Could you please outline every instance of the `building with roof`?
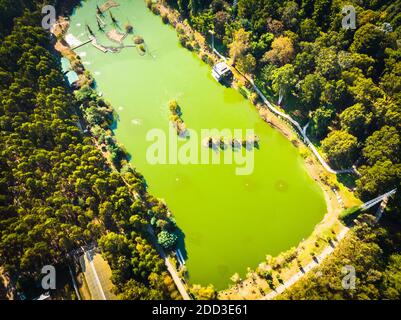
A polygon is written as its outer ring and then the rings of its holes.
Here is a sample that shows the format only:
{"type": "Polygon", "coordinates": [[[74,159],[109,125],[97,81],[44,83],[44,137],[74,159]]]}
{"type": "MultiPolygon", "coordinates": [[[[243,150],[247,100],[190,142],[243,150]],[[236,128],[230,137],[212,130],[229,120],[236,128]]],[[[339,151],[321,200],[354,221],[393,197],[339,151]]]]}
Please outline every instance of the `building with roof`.
{"type": "Polygon", "coordinates": [[[213,68],[212,72],[212,76],[219,82],[230,78],[231,76],[232,78],[232,73],[230,67],[224,62],[218,62],[213,68]]]}

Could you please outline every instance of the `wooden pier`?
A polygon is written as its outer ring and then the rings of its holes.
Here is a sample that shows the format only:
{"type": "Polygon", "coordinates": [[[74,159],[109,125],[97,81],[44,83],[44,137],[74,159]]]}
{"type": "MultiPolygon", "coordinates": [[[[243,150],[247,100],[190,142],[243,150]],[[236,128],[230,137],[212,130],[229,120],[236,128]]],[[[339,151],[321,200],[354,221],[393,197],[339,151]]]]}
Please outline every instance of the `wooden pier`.
{"type": "Polygon", "coordinates": [[[90,43],[96,48],[104,53],[106,53],[110,51],[109,49],[99,44],[98,43],[96,37],[92,36],[89,36],[89,39],[86,41],[82,43],[71,48],[73,50],[75,50],[85,45],[90,43]]]}
{"type": "Polygon", "coordinates": [[[99,21],[103,28],[104,27],[107,25],[104,21],[103,21],[99,15],[100,14],[96,14],[97,21],[99,21]]]}
{"type": "Polygon", "coordinates": [[[91,42],[93,46],[104,53],[106,53],[110,50],[101,45],[97,43],[97,41],[96,37],[91,37],[91,42]]]}
{"type": "Polygon", "coordinates": [[[90,39],[82,43],[71,48],[73,50],[77,49],[93,41],[90,39]]]}
{"type": "Polygon", "coordinates": [[[118,7],[119,5],[116,1],[112,0],[109,0],[101,6],[100,7],[100,11],[103,13],[112,8],[118,7]]]}

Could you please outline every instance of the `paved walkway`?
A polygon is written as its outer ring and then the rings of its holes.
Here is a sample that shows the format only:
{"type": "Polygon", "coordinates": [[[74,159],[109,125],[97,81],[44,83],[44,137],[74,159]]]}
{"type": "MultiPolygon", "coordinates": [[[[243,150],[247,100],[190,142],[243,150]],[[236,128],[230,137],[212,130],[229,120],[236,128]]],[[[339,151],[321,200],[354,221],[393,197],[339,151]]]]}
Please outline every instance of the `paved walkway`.
{"type": "Polygon", "coordinates": [[[164,258],[165,264],[175,283],[180,293],[184,300],[192,300],[188,293],[187,293],[186,289],[179,276],[175,268],[167,257],[164,258]]]}
{"type": "MultiPolygon", "coordinates": [[[[337,241],[326,247],[319,256],[310,263],[300,271],[283,284],[278,287],[273,291],[266,295],[260,300],[270,300],[274,298],[283,292],[290,287],[304,276],[310,271],[317,266],[328,256],[332,253],[337,246],[340,241],[345,237],[350,229],[344,226],[340,232],[337,236],[337,241]]],[[[386,194],[375,199],[383,199],[376,213],[376,224],[381,219],[383,212],[388,204],[389,196],[393,194],[394,190],[386,194]]],[[[362,204],[361,208],[364,206],[362,204]]]]}
{"type": "Polygon", "coordinates": [[[325,248],[320,255],[316,256],[314,261],[313,261],[303,268],[303,272],[300,271],[283,284],[279,286],[273,291],[266,295],[260,300],[270,300],[274,298],[278,295],[282,293],[294,284],[309,272],[317,266],[328,256],[332,253],[337,246],[340,241],[345,237],[350,229],[344,226],[343,228],[337,236],[337,241],[334,243],[333,241],[333,246],[330,245],[325,248]]]}
{"type": "MultiPolygon", "coordinates": [[[[275,114],[280,117],[285,119],[291,123],[299,132],[303,139],[305,143],[314,154],[327,172],[335,174],[351,173],[355,172],[354,168],[347,169],[343,170],[335,170],[330,167],[317,150],[306,134],[306,130],[307,126],[303,129],[299,123],[287,114],[280,111],[272,105],[270,101],[266,98],[259,88],[255,85],[253,81],[245,76],[241,73],[244,78],[251,84],[253,88],[258,94],[262,99],[266,106],[275,114]]],[[[213,52],[222,59],[227,62],[228,59],[222,55],[213,47],[213,52]]],[[[229,67],[234,68],[233,65],[229,67]]],[[[236,68],[235,71],[239,72],[236,68]]]]}
{"type": "Polygon", "coordinates": [[[93,300],[107,300],[107,299],[95,267],[93,263],[93,256],[94,254],[92,250],[84,251],[84,255],[80,259],[81,266],[84,273],[86,281],[88,286],[93,300]]]}
{"type": "MultiPolygon", "coordinates": [[[[179,291],[184,300],[192,300],[188,293],[177,272],[175,268],[171,263],[168,258],[165,252],[158,243],[152,227],[148,224],[148,230],[149,234],[153,237],[153,241],[156,248],[162,259],[163,259],[168,271],[169,272],[179,291]]],[[[93,141],[99,152],[101,152],[105,159],[112,169],[118,171],[112,163],[108,159],[108,157],[105,152],[103,152],[101,147],[97,143],[96,139],[92,138],[93,141]]],[[[132,194],[135,199],[141,199],[140,195],[136,192],[132,190],[132,194]]],[[[128,188],[130,188],[130,185],[126,179],[121,175],[121,178],[128,188]]]]}
{"type": "Polygon", "coordinates": [[[296,121],[290,116],[280,111],[271,104],[264,95],[254,83],[251,79],[247,79],[252,85],[254,89],[262,99],[263,101],[272,112],[281,117],[289,121],[292,125],[296,127],[303,139],[306,144],[314,154],[327,172],[335,174],[350,173],[354,172],[354,168],[343,170],[335,170],[331,168],[319,153],[315,147],[306,134],[306,130],[303,130],[300,124],[296,121]]]}
{"type": "Polygon", "coordinates": [[[151,235],[154,239],[154,244],[161,257],[164,261],[168,271],[172,277],[180,293],[184,300],[192,300],[187,291],[179,275],[178,274],[176,269],[170,261],[168,257],[163,249],[157,242],[157,240],[152,227],[148,224],[148,230],[151,235]]]}

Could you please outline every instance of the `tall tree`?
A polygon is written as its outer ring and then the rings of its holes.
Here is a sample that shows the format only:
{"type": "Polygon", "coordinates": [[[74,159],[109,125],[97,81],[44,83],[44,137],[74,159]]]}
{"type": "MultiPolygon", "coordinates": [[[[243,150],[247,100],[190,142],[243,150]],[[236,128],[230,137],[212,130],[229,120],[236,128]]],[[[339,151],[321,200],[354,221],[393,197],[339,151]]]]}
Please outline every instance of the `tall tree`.
{"type": "Polygon", "coordinates": [[[288,37],[281,36],[275,39],[274,38],[272,45],[272,49],[264,55],[264,60],[272,63],[278,66],[282,66],[288,63],[290,63],[293,58],[295,53],[292,40],[288,37]]]}
{"type": "Polygon", "coordinates": [[[272,88],[276,94],[281,96],[284,98],[288,97],[294,90],[297,82],[297,77],[295,73],[294,68],[291,64],[287,64],[273,71],[271,76],[272,84],[272,88]]]}
{"type": "Polygon", "coordinates": [[[329,126],[333,118],[334,113],[335,114],[334,110],[326,107],[320,107],[311,113],[311,131],[314,136],[320,139],[326,136],[329,130],[329,126]]]}
{"type": "Polygon", "coordinates": [[[368,130],[370,124],[373,119],[373,114],[366,109],[362,104],[358,103],[344,110],[339,116],[342,129],[356,136],[357,137],[364,138],[368,130]]]}
{"type": "Polygon", "coordinates": [[[373,133],[366,141],[365,147],[362,152],[366,160],[369,165],[374,165],[376,162],[381,161],[391,160],[395,163],[401,163],[401,137],[397,130],[393,127],[385,126],[379,130],[373,133]]]}
{"type": "Polygon", "coordinates": [[[357,157],[358,145],[357,138],[350,134],[344,131],[332,131],[322,142],[322,147],[328,158],[330,162],[334,164],[338,168],[348,168],[353,165],[357,157]]]}
{"type": "Polygon", "coordinates": [[[234,38],[233,42],[229,45],[230,53],[230,57],[232,58],[233,62],[234,64],[240,56],[242,56],[249,50],[250,46],[250,32],[246,32],[245,29],[242,28],[234,32],[234,38]]]}
{"type": "Polygon", "coordinates": [[[323,89],[325,85],[325,79],[318,74],[308,74],[299,84],[299,96],[304,106],[308,110],[312,110],[316,109],[319,105],[323,89]]]}

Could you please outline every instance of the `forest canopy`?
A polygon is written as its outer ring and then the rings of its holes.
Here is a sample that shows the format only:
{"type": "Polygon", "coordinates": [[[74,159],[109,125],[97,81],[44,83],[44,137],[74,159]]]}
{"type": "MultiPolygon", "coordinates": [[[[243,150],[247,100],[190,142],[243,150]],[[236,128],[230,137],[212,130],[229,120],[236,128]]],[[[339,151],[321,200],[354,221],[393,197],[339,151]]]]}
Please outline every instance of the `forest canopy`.
{"type": "MultiPolygon", "coordinates": [[[[143,177],[122,158],[124,153],[117,154],[112,165],[107,162],[89,134],[82,129],[88,126],[107,127],[110,122],[110,106],[100,98],[94,98],[93,89],[86,86],[74,95],[64,80],[59,60],[52,51],[50,34],[41,27],[41,14],[34,1],[13,1],[1,0],[0,5],[0,160],[0,260],[1,272],[8,277],[17,292],[22,292],[30,299],[40,294],[39,288],[42,266],[53,265],[61,268],[72,262],[68,256],[79,247],[96,243],[111,267],[116,293],[120,298],[133,299],[178,299],[179,295],[149,233],[150,224],[154,222],[156,232],[167,232],[175,229],[175,223],[168,217],[165,205],[147,193],[143,177]]],[[[104,137],[111,144],[110,153],[119,152],[112,137],[104,137]]]]}
{"type": "MultiPolygon", "coordinates": [[[[356,194],[363,200],[368,200],[401,185],[400,160],[397,152],[400,148],[401,100],[400,70],[401,62],[400,38],[401,32],[401,1],[363,1],[319,0],[242,0],[236,1],[214,0],[166,0],[169,5],[178,9],[196,30],[210,38],[209,31],[213,29],[220,51],[231,58],[237,69],[251,77],[264,93],[279,103],[281,107],[303,125],[310,124],[308,133],[316,143],[334,169],[346,169],[355,165],[361,175],[356,182],[356,194]],[[342,27],[344,5],[352,5],[356,13],[356,29],[342,27]]],[[[400,213],[401,196],[398,192],[397,199],[391,202],[393,211],[400,213]]]]}
{"type": "Polygon", "coordinates": [[[353,167],[358,171],[352,187],[361,201],[367,201],[398,187],[397,195],[389,201],[385,217],[381,226],[375,225],[369,215],[362,217],[352,234],[345,239],[334,255],[320,269],[324,277],[308,276],[279,298],[290,299],[400,299],[400,268],[401,184],[401,162],[400,157],[401,139],[401,1],[372,0],[364,1],[320,0],[207,0],[166,0],[168,5],[177,9],[193,28],[210,40],[210,30],[214,31],[216,47],[222,54],[228,57],[238,71],[252,79],[267,97],[304,126],[309,123],[307,134],[334,169],[348,169],[353,167]],[[338,278],[342,266],[348,263],[354,265],[361,276],[356,291],[343,291],[338,278]],[[356,14],[356,28],[344,28],[342,22],[344,17],[343,10],[345,5],[354,7],[356,14]]]}
{"type": "MultiPolygon", "coordinates": [[[[96,243],[112,269],[112,278],[118,296],[123,299],[178,299],[179,295],[156,248],[150,229],[155,230],[157,241],[166,249],[172,249],[177,242],[175,221],[169,214],[165,204],[148,194],[143,176],[128,164],[126,153],[108,129],[114,117],[112,107],[88,84],[73,93],[64,80],[60,64],[54,54],[50,34],[40,27],[42,1],[24,0],[0,0],[0,260],[1,272],[10,278],[16,290],[26,292],[30,298],[35,296],[41,269],[46,264],[65,266],[69,263],[68,253],[81,246],[96,243]],[[102,153],[110,154],[110,163],[102,153]]],[[[177,9],[190,25],[206,37],[213,29],[219,50],[229,57],[239,71],[252,78],[265,94],[303,125],[310,124],[308,133],[334,169],[356,167],[359,174],[355,182],[355,192],[364,202],[395,188],[401,189],[401,1],[372,0],[364,1],[320,0],[165,0],[167,4],[177,9]],[[343,18],[342,9],[345,4],[353,5],[356,10],[356,29],[344,29],[341,24],[343,18]]],[[[351,260],[360,271],[369,266],[371,271],[362,279],[360,288],[352,294],[338,292],[338,284],[311,278],[299,284],[296,292],[289,291],[285,298],[321,298],[396,299],[400,297],[400,235],[401,191],[389,203],[389,218],[384,226],[374,230],[369,217],[363,217],[346,243],[323,269],[329,275],[337,262],[351,260]]],[[[192,292],[202,297],[215,298],[214,289],[194,287],[192,292]]]]}

